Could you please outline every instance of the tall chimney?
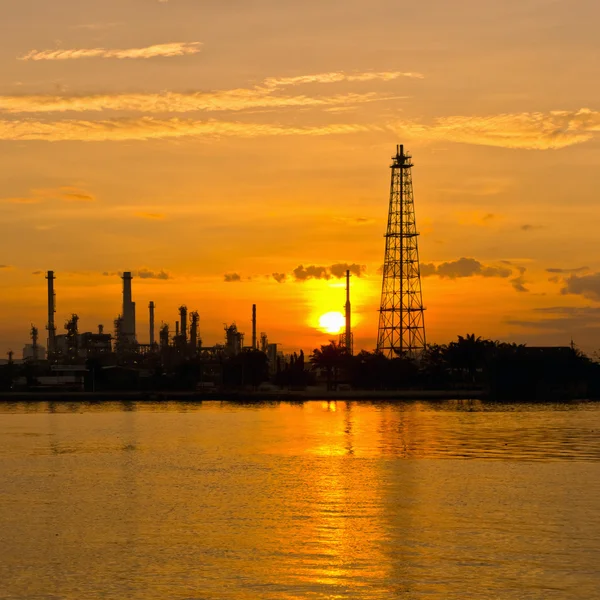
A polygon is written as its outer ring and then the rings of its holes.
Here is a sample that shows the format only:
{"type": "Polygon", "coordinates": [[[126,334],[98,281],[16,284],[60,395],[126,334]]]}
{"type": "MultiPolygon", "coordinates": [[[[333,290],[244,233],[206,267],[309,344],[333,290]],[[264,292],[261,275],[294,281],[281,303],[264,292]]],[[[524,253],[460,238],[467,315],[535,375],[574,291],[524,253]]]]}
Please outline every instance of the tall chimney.
{"type": "Polygon", "coordinates": [[[55,302],[54,281],[55,279],[53,271],[48,271],[46,278],[48,281],[48,321],[47,325],[48,335],[48,354],[50,359],[56,351],[56,333],[55,318],[56,307],[55,302]]]}
{"type": "Polygon", "coordinates": [[[184,342],[187,342],[187,306],[183,305],[179,308],[180,316],[180,333],[182,338],[184,342]]]}
{"type": "Polygon", "coordinates": [[[199,312],[195,311],[191,313],[190,344],[191,347],[194,352],[197,350],[198,342],[198,334],[199,312]]]}
{"type": "Polygon", "coordinates": [[[252,311],[252,349],[257,351],[257,315],[256,304],[253,304],[252,311]]]}
{"type": "Polygon", "coordinates": [[[98,327],[98,333],[99,335],[103,335],[104,327],[102,324],[99,324],[98,327]]]}
{"type": "Polygon", "coordinates": [[[346,294],[345,317],[346,321],[345,332],[345,341],[346,349],[349,354],[353,354],[352,342],[351,319],[351,313],[350,290],[350,270],[346,270],[346,288],[347,296],[346,294]]]}
{"type": "Polygon", "coordinates": [[[132,276],[131,272],[124,272],[122,277],[123,281],[123,307],[122,316],[123,320],[122,327],[123,327],[122,334],[123,341],[131,344],[135,343],[135,305],[132,300],[132,276]]]}
{"type": "Polygon", "coordinates": [[[32,348],[33,360],[36,361],[38,360],[38,334],[39,336],[38,328],[31,324],[31,330],[32,348]]]}
{"type": "Polygon", "coordinates": [[[151,346],[155,346],[155,303],[152,301],[150,301],[149,306],[149,342],[151,346]]]}

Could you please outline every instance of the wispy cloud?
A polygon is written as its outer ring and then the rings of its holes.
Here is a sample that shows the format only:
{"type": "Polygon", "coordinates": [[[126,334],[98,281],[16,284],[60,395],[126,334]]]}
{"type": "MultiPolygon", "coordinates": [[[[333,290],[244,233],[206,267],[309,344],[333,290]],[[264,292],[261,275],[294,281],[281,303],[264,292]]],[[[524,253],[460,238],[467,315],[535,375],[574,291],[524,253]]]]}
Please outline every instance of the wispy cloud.
{"type": "Polygon", "coordinates": [[[95,23],[83,23],[78,25],[74,25],[71,29],[80,29],[92,31],[102,31],[116,27],[122,24],[118,22],[97,22],[95,23]]]}
{"type": "Polygon", "coordinates": [[[584,272],[590,269],[586,265],[581,267],[571,268],[546,268],[546,272],[554,274],[575,274],[584,272]]]}
{"type": "Polygon", "coordinates": [[[96,200],[95,195],[86,190],[76,186],[63,186],[56,188],[39,188],[30,190],[29,196],[11,197],[2,199],[2,202],[18,204],[38,204],[45,201],[58,200],[68,202],[92,202],[96,200]]]}
{"type": "Polygon", "coordinates": [[[371,72],[357,73],[331,72],[308,75],[303,75],[291,77],[275,77],[267,78],[264,82],[265,87],[272,88],[310,84],[325,84],[345,82],[366,82],[378,80],[385,81],[391,81],[402,77],[423,79],[424,75],[420,73],[410,72],[401,72],[393,71],[391,72],[371,72]]]}
{"type": "Polygon", "coordinates": [[[120,49],[93,48],[81,49],[59,49],[38,51],[34,49],[20,58],[20,60],[47,61],[70,60],[89,58],[137,59],[146,59],[158,57],[175,57],[200,53],[202,42],[175,42],[173,43],[159,44],[140,48],[120,49]]]}
{"type": "Polygon", "coordinates": [[[596,301],[600,301],[600,272],[596,273],[591,273],[587,275],[579,276],[575,274],[571,274],[564,282],[565,286],[561,291],[562,295],[571,294],[580,295],[586,298],[596,301]]]}
{"type": "Polygon", "coordinates": [[[140,212],[135,213],[135,214],[138,218],[150,220],[163,220],[166,216],[162,213],[156,213],[140,212]]]}
{"type": "Polygon", "coordinates": [[[242,278],[240,274],[236,273],[228,273],[224,275],[224,281],[227,282],[240,282],[242,278]]]}
{"type": "Polygon", "coordinates": [[[133,276],[137,276],[141,279],[148,279],[167,280],[172,278],[171,274],[161,269],[160,271],[153,271],[146,268],[142,268],[137,271],[133,272],[133,276]]]}
{"type": "MultiPolygon", "coordinates": [[[[137,277],[141,279],[168,280],[173,279],[173,275],[171,273],[167,272],[162,269],[158,271],[151,270],[145,267],[137,270],[131,271],[133,277],[137,277]]],[[[122,277],[123,272],[110,272],[106,271],[101,274],[107,277],[116,277],[114,276],[122,277]]]]}
{"type": "Polygon", "coordinates": [[[49,122],[26,120],[0,120],[0,140],[89,141],[114,141],[162,139],[188,137],[210,137],[214,138],[232,136],[248,138],[270,136],[312,136],[341,135],[384,130],[377,126],[354,124],[332,124],[317,126],[297,127],[291,126],[233,122],[185,120],[176,118],[168,119],[156,119],[148,117],[133,119],[118,119],[97,121],[77,120],[62,120],[49,122]]]}
{"type": "Polygon", "coordinates": [[[432,263],[425,263],[420,265],[421,275],[424,277],[436,275],[442,278],[447,278],[452,279],[475,276],[509,278],[512,274],[512,269],[502,266],[493,266],[485,265],[475,259],[462,257],[458,260],[440,263],[438,266],[432,263]]]}
{"type": "Polygon", "coordinates": [[[360,278],[366,272],[366,266],[357,264],[337,263],[330,266],[320,266],[312,265],[305,267],[302,264],[292,271],[293,276],[296,281],[306,281],[312,279],[323,279],[328,280],[334,278],[339,279],[344,278],[348,269],[352,274],[360,278]]]}
{"type": "Polygon", "coordinates": [[[70,112],[130,111],[150,113],[169,113],[235,111],[296,107],[324,107],[346,105],[354,105],[390,99],[390,97],[371,92],[363,94],[346,94],[314,97],[302,95],[298,96],[275,96],[265,89],[238,89],[213,92],[200,92],[180,93],[172,92],[141,94],[102,94],[82,96],[72,95],[20,95],[0,96],[0,111],[8,114],[31,113],[70,112]]]}
{"type": "Polygon", "coordinates": [[[397,131],[418,139],[437,141],[449,141],[517,149],[533,149],[538,150],[559,149],[588,141],[600,130],[600,112],[583,108],[577,111],[553,111],[546,113],[534,112],[503,114],[487,116],[458,116],[440,117],[431,124],[416,122],[400,122],[395,125],[397,131]]]}
{"type": "Polygon", "coordinates": [[[330,96],[312,95],[285,96],[279,93],[279,88],[315,81],[322,83],[336,83],[344,81],[369,81],[374,79],[391,80],[406,74],[398,73],[362,73],[351,75],[340,73],[325,73],[285,79],[270,78],[253,87],[203,92],[195,91],[184,93],[177,92],[74,95],[56,94],[12,95],[0,96],[0,111],[7,113],[29,113],[101,111],[132,111],[152,113],[207,111],[206,112],[295,107],[349,107],[363,103],[394,99],[399,96],[387,96],[375,92],[338,94],[330,96]]]}

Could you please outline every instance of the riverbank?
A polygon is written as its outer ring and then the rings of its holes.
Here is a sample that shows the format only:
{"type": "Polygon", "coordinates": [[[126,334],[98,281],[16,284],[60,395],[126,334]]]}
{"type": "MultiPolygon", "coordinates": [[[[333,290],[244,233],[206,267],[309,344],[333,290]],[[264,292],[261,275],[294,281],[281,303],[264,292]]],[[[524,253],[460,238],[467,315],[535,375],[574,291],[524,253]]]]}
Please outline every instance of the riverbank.
{"type": "Polygon", "coordinates": [[[306,401],[315,400],[336,401],[369,400],[401,401],[414,400],[435,400],[486,399],[487,395],[484,390],[378,390],[374,391],[358,390],[327,391],[322,389],[311,389],[298,391],[279,390],[250,392],[246,391],[214,392],[104,392],[63,392],[55,391],[33,392],[8,392],[0,393],[0,402],[92,402],[113,401],[136,402],[179,401],[184,402],[207,401],[254,402],[277,401],[306,401]]]}

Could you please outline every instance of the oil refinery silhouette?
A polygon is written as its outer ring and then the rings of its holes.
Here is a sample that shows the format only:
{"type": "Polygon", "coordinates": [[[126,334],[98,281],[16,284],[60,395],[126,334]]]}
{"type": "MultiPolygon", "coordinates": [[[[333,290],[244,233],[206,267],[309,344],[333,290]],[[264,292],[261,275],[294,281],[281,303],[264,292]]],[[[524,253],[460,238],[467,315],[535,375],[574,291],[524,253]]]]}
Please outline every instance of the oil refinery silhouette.
{"type": "MultiPolygon", "coordinates": [[[[45,354],[50,363],[55,364],[114,353],[118,357],[156,353],[167,354],[172,347],[180,357],[192,357],[200,353],[206,356],[224,352],[233,356],[244,350],[260,350],[268,356],[271,365],[277,361],[277,344],[269,344],[266,333],[260,333],[260,345],[257,336],[257,305],[252,306],[252,338],[250,346],[244,346],[244,334],[239,332],[235,323],[225,326],[225,343],[203,348],[199,332],[199,312],[189,312],[185,305],[181,305],[173,336],[168,324],[161,324],[157,343],[155,333],[155,302],[151,300],[148,305],[149,315],[148,343],[140,343],[136,330],[136,304],[133,300],[131,271],[122,273],[122,313],[115,318],[113,334],[105,333],[104,325],[99,325],[97,333],[80,333],[78,327],[79,316],[74,313],[65,324],[66,333],[58,336],[55,320],[56,308],[55,271],[48,271],[46,277],[48,285],[47,349],[43,349],[39,343],[39,329],[32,325],[30,333],[31,343],[24,350],[24,357],[37,361],[45,354]]],[[[425,330],[419,264],[416,223],[411,173],[413,164],[410,156],[399,144],[391,166],[391,182],[383,273],[377,350],[389,358],[406,354],[417,359],[425,349],[425,330]]],[[[345,327],[338,344],[352,356],[354,349],[351,321],[350,274],[348,269],[346,276],[345,327]]]]}
{"type": "Polygon", "coordinates": [[[31,343],[26,345],[20,365],[9,351],[7,365],[0,365],[0,392],[39,394],[50,392],[133,392],[153,395],[178,392],[223,398],[226,391],[281,393],[302,392],[314,386],[316,395],[344,392],[350,398],[360,397],[356,390],[368,390],[367,398],[399,396],[397,390],[406,390],[410,397],[457,398],[480,398],[487,395],[505,398],[570,398],[600,395],[600,367],[573,347],[533,348],[484,340],[471,334],[447,345],[427,345],[412,178],[413,158],[398,144],[391,167],[391,179],[376,350],[355,352],[351,320],[351,270],[346,271],[345,329],[338,339],[313,350],[306,365],[304,351],[285,356],[257,327],[257,304],[251,306],[251,343],[245,346],[245,336],[234,323],[224,325],[224,342],[207,347],[202,343],[199,312],[180,305],[174,333],[166,323],[161,324],[156,338],[156,302],[149,300],[147,342],[138,337],[132,271],[122,273],[122,312],[114,318],[111,334],[100,324],[96,332],[79,332],[79,316],[74,312],[64,325],[65,334],[57,334],[55,271],[47,271],[47,346],[39,343],[39,328],[31,325],[31,343]]]}

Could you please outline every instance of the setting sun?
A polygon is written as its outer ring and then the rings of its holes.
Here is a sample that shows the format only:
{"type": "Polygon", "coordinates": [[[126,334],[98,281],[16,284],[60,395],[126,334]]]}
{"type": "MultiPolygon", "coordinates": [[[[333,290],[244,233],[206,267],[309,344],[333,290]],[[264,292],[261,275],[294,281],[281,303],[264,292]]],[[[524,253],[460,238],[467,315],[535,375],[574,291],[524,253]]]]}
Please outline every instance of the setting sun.
{"type": "Polygon", "coordinates": [[[319,327],[327,333],[334,334],[339,334],[343,330],[345,323],[345,318],[343,314],[339,312],[329,312],[322,315],[319,319],[319,327]]]}

